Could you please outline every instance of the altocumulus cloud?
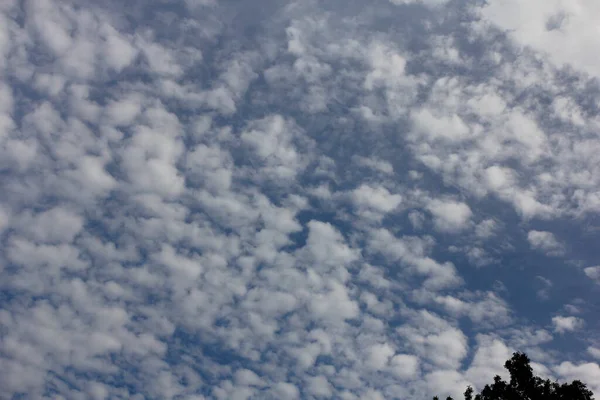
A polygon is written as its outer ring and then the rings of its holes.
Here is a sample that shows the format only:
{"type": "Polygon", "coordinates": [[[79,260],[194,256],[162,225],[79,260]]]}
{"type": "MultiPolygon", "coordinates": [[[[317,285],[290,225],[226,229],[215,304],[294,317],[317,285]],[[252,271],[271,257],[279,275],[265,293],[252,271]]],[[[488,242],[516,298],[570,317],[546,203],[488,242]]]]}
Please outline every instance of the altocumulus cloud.
{"type": "Polygon", "coordinates": [[[468,383],[479,388],[498,372],[513,350],[528,351],[539,374],[564,379],[580,378],[600,393],[598,325],[599,253],[596,247],[600,206],[600,86],[593,31],[600,9],[592,0],[533,2],[411,0],[246,2],[186,0],[168,2],[56,0],[7,0],[0,3],[0,384],[5,398],[128,399],[423,399],[433,394],[458,396],[468,383]]]}

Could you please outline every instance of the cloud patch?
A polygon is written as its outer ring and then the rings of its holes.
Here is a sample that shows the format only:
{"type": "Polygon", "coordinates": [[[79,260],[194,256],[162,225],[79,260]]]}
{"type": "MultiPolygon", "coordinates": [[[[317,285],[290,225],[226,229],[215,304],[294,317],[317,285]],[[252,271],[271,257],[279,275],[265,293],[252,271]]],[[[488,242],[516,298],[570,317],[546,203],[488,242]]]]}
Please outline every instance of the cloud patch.
{"type": "Polygon", "coordinates": [[[584,321],[580,318],[572,316],[566,317],[561,316],[557,316],[552,318],[552,323],[556,332],[561,334],[568,332],[573,332],[580,329],[584,326],[584,321]]]}
{"type": "Polygon", "coordinates": [[[563,244],[558,241],[554,234],[550,232],[544,231],[531,230],[527,234],[527,239],[532,248],[551,256],[558,256],[564,253],[565,249],[563,244]]]}

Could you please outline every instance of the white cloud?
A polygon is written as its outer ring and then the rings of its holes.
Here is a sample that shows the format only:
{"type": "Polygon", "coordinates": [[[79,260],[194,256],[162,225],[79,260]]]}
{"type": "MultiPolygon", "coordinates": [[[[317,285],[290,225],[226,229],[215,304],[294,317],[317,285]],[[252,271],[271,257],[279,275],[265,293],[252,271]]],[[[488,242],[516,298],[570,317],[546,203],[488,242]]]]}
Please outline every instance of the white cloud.
{"type": "Polygon", "coordinates": [[[331,224],[318,221],[311,221],[308,223],[309,235],[307,239],[307,250],[313,260],[317,263],[316,268],[321,265],[338,266],[343,266],[352,262],[358,258],[357,250],[349,247],[345,242],[343,237],[338,230],[334,228],[331,224]]]}
{"type": "Polygon", "coordinates": [[[140,114],[142,110],[143,102],[142,98],[134,93],[132,93],[112,102],[104,109],[107,120],[111,124],[118,127],[131,125],[140,114]]]}
{"type": "MultiPolygon", "coordinates": [[[[503,269],[471,269],[465,263],[512,259],[518,223],[543,218],[551,231],[554,217],[582,217],[599,209],[596,132],[600,120],[595,117],[594,88],[567,70],[556,76],[545,60],[526,52],[513,60],[512,48],[485,23],[469,20],[457,31],[445,29],[448,15],[463,18],[452,2],[436,1],[376,1],[373,5],[293,2],[265,8],[256,3],[232,10],[226,2],[185,0],[139,8],[112,2],[7,1],[0,2],[0,276],[3,294],[0,347],[0,384],[7,396],[83,398],[298,399],[303,397],[382,400],[396,396],[411,400],[423,393],[460,395],[467,383],[486,383],[510,348],[524,349],[535,356],[539,370],[594,379],[594,364],[565,364],[549,370],[564,358],[547,331],[526,322],[521,303],[509,304],[486,287],[490,272],[512,287],[503,269]],[[403,21],[399,30],[385,28],[386,19],[403,21]]],[[[580,327],[574,317],[556,317],[557,331],[580,327]]],[[[532,246],[550,252],[556,245],[534,233],[532,246]]],[[[589,321],[589,309],[580,305],[577,317],[589,321]]],[[[573,236],[563,238],[560,249],[568,249],[573,236]]],[[[582,271],[595,280],[595,266],[582,271]]]]}
{"type": "Polygon", "coordinates": [[[361,157],[359,156],[352,157],[359,165],[374,169],[383,173],[388,174],[393,174],[394,170],[392,164],[386,161],[372,158],[361,157]]]}
{"type": "Polygon", "coordinates": [[[553,284],[551,281],[541,276],[537,276],[536,278],[538,283],[539,288],[536,293],[537,297],[543,300],[547,300],[549,297],[549,290],[552,288],[553,284]]]}
{"type": "Polygon", "coordinates": [[[8,20],[4,14],[0,14],[0,26],[3,26],[0,29],[0,67],[3,68],[6,62],[5,58],[10,46],[9,37],[8,20]]]}
{"type": "Polygon", "coordinates": [[[471,132],[468,127],[457,114],[449,116],[437,116],[432,114],[432,112],[426,109],[422,109],[416,111],[411,114],[411,119],[415,127],[416,131],[423,135],[427,136],[428,139],[434,141],[436,140],[454,142],[452,141],[461,141],[467,139],[471,132]]]}
{"type": "Polygon", "coordinates": [[[554,326],[554,330],[559,333],[572,332],[581,329],[585,325],[584,321],[580,318],[575,317],[571,316],[569,317],[557,316],[552,318],[552,322],[554,326]]]}
{"type": "Polygon", "coordinates": [[[597,359],[600,359],[600,349],[593,346],[589,346],[587,349],[587,352],[593,357],[597,359]]]}
{"type": "Polygon", "coordinates": [[[469,225],[472,214],[470,207],[464,203],[451,200],[444,200],[434,199],[428,204],[427,209],[433,214],[435,227],[442,232],[457,232],[466,229],[469,225]]]}
{"type": "Polygon", "coordinates": [[[395,354],[394,348],[386,343],[381,344],[376,344],[370,347],[367,352],[368,356],[366,361],[366,365],[371,368],[375,370],[381,370],[386,367],[389,362],[391,357],[395,354]]]}
{"type": "Polygon", "coordinates": [[[28,1],[28,8],[29,22],[35,30],[38,35],[39,39],[43,41],[55,55],[60,56],[64,54],[71,45],[72,40],[68,31],[71,24],[64,12],[67,7],[62,7],[58,6],[49,0],[28,1]],[[46,12],[47,18],[41,17],[46,12]]]}
{"type": "Polygon", "coordinates": [[[274,115],[252,123],[248,127],[241,135],[241,140],[251,148],[258,157],[258,162],[264,165],[266,175],[274,179],[285,180],[293,179],[306,165],[307,160],[297,152],[293,142],[298,133],[298,128],[288,121],[279,115],[274,115]]]}
{"type": "Polygon", "coordinates": [[[152,42],[143,38],[139,38],[139,42],[137,44],[143,53],[151,71],[157,74],[165,76],[172,76],[177,77],[183,72],[181,67],[177,62],[172,49],[167,48],[160,44],[152,42]]]}
{"type": "Polygon", "coordinates": [[[588,384],[588,388],[597,393],[600,389],[600,366],[596,363],[584,363],[577,365],[570,362],[564,362],[554,368],[555,371],[564,379],[569,381],[574,380],[579,380],[588,384]]]}
{"type": "Polygon", "coordinates": [[[498,374],[506,379],[507,372],[504,368],[504,364],[512,355],[510,349],[500,340],[491,336],[480,335],[476,338],[478,343],[476,352],[470,365],[465,374],[468,379],[475,384],[475,388],[481,390],[485,385],[490,383],[490,379],[498,374]]]}
{"type": "Polygon", "coordinates": [[[598,3],[592,0],[584,0],[566,1],[562,0],[542,1],[541,0],[525,3],[513,0],[503,2],[495,0],[486,3],[480,11],[485,18],[508,32],[519,44],[531,47],[546,54],[554,64],[560,67],[566,64],[595,76],[600,75],[600,64],[589,54],[588,49],[598,45],[594,32],[595,21],[600,13],[598,3]]]}
{"type": "Polygon", "coordinates": [[[419,371],[419,360],[416,356],[412,355],[402,354],[397,354],[391,358],[390,363],[390,368],[393,374],[400,379],[407,380],[416,377],[419,371]]]}
{"type": "Polygon", "coordinates": [[[487,168],[484,173],[485,175],[485,180],[490,190],[501,192],[513,186],[515,181],[514,172],[512,169],[495,165],[487,168]]]}
{"type": "Polygon", "coordinates": [[[532,248],[543,252],[548,255],[554,256],[558,256],[563,254],[565,250],[564,245],[557,240],[553,233],[545,231],[530,230],[527,235],[527,239],[530,244],[532,248]]]}
{"type": "Polygon", "coordinates": [[[455,266],[451,262],[440,263],[428,256],[432,243],[430,238],[422,239],[414,237],[395,238],[390,232],[385,229],[378,229],[371,232],[368,244],[368,248],[372,251],[382,254],[391,261],[395,262],[399,260],[411,267],[410,271],[411,273],[428,277],[423,284],[429,289],[440,289],[446,287],[458,286],[461,282],[461,278],[457,275],[455,266]]]}
{"type": "Polygon", "coordinates": [[[319,294],[315,295],[310,304],[310,308],[315,317],[321,319],[326,323],[338,324],[344,320],[358,317],[359,313],[358,305],[353,301],[350,298],[345,287],[336,282],[330,282],[330,290],[323,294],[319,294]]]}
{"type": "Polygon", "coordinates": [[[478,329],[487,326],[498,326],[510,324],[511,320],[510,309],[506,302],[493,293],[489,292],[487,293],[479,293],[470,295],[464,300],[450,296],[439,296],[435,297],[434,301],[442,306],[451,314],[458,316],[468,316],[473,322],[478,329]]]}
{"type": "Polygon", "coordinates": [[[140,192],[153,192],[167,196],[178,196],[184,189],[184,180],[176,166],[183,149],[183,144],[178,134],[178,122],[175,116],[172,126],[164,127],[138,126],[135,133],[122,150],[123,164],[130,184],[140,192]]]}
{"type": "Polygon", "coordinates": [[[352,199],[358,209],[358,212],[363,218],[368,219],[380,220],[384,214],[391,212],[401,204],[402,200],[402,196],[398,194],[392,194],[384,187],[375,187],[364,184],[352,191],[352,199]]]}
{"type": "Polygon", "coordinates": [[[294,400],[299,398],[300,394],[298,388],[294,385],[290,383],[284,382],[280,382],[275,385],[273,389],[273,393],[279,398],[286,400],[294,400]]]}
{"type": "Polygon", "coordinates": [[[586,267],[584,270],[585,275],[594,281],[600,284],[600,266],[593,266],[591,267],[586,267]]]}
{"type": "Polygon", "coordinates": [[[437,370],[426,375],[426,381],[427,392],[431,395],[452,396],[458,398],[461,396],[465,389],[470,383],[464,378],[460,372],[453,370],[437,370]]]}
{"type": "Polygon", "coordinates": [[[408,215],[409,220],[415,230],[421,229],[425,220],[425,218],[424,214],[418,211],[410,211],[408,215]]]}
{"type": "Polygon", "coordinates": [[[324,376],[316,376],[307,379],[307,384],[306,388],[309,393],[318,398],[323,398],[331,397],[333,393],[331,385],[328,381],[324,376]]]}
{"type": "Polygon", "coordinates": [[[33,216],[27,216],[20,221],[27,233],[35,240],[42,243],[55,243],[72,242],[76,235],[82,230],[84,222],[83,218],[69,210],[61,207],[56,207],[33,216]]]}
{"type": "Polygon", "coordinates": [[[437,367],[446,368],[457,368],[461,361],[467,355],[467,339],[463,332],[452,326],[446,321],[433,314],[426,311],[421,311],[413,315],[414,326],[405,326],[397,329],[398,332],[420,356],[425,358],[430,362],[437,367]]]}
{"type": "Polygon", "coordinates": [[[137,54],[137,49],[131,44],[130,39],[123,36],[118,31],[108,24],[105,24],[100,27],[100,32],[103,32],[105,43],[102,54],[109,66],[117,72],[119,72],[128,66],[132,63],[137,54]]]}

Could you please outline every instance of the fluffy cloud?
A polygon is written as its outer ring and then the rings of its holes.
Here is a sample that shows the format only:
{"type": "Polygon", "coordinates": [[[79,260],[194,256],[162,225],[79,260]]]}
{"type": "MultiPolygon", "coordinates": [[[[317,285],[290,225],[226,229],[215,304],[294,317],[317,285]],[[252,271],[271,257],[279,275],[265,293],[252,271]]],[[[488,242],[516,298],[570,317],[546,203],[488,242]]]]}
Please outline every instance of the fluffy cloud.
{"type": "Polygon", "coordinates": [[[320,398],[372,399],[459,395],[467,384],[487,384],[513,349],[528,351],[540,372],[597,382],[597,363],[584,361],[597,356],[590,309],[571,288],[598,277],[594,250],[576,251],[596,239],[591,216],[600,209],[597,87],[576,69],[595,74],[595,62],[585,54],[593,39],[572,44],[574,35],[587,32],[596,9],[589,1],[544,3],[543,18],[513,1],[506,4],[521,17],[508,22],[497,1],[449,10],[453,2],[429,0],[319,3],[315,1],[244,5],[233,10],[228,2],[186,0],[143,6],[113,2],[32,0],[0,2],[0,371],[0,385],[7,397],[121,399],[154,398],[281,399],[320,398]],[[558,348],[549,333],[527,316],[546,313],[558,292],[569,315],[551,319],[557,333],[575,332],[591,346],[581,355],[571,335],[564,335],[558,348]],[[552,281],[544,306],[512,291],[541,282],[552,281]],[[564,270],[546,267],[549,262],[592,265],[563,280],[564,270]],[[574,70],[559,70],[566,60],[577,64],[574,70]],[[511,22],[512,34],[498,36],[511,22]]]}
{"type": "Polygon", "coordinates": [[[424,357],[436,367],[447,368],[456,368],[467,353],[467,339],[462,331],[452,326],[446,321],[435,315],[426,311],[422,311],[413,315],[414,326],[405,326],[397,329],[398,333],[403,337],[418,354],[424,357]]]}
{"type": "Polygon", "coordinates": [[[477,388],[481,388],[489,383],[489,376],[494,376],[499,375],[505,377],[506,373],[504,366],[505,361],[510,358],[511,354],[510,350],[503,341],[491,336],[481,335],[477,337],[478,346],[470,367],[466,372],[466,376],[475,384],[477,388]]]}
{"type": "Polygon", "coordinates": [[[570,362],[564,362],[555,367],[555,371],[562,377],[567,380],[579,379],[584,382],[589,382],[589,388],[596,393],[600,388],[600,368],[597,363],[583,363],[578,365],[570,362]]]}
{"type": "Polygon", "coordinates": [[[596,348],[597,347],[589,346],[587,350],[590,355],[596,359],[600,359],[600,349],[596,348]]]}
{"type": "Polygon", "coordinates": [[[572,332],[581,329],[584,325],[584,321],[579,318],[571,316],[569,317],[557,316],[552,318],[552,322],[554,326],[554,330],[559,333],[572,332]]]}
{"type": "Polygon", "coordinates": [[[470,219],[472,215],[472,211],[467,204],[450,200],[439,200],[435,199],[430,202],[427,209],[432,213],[434,220],[434,224],[437,229],[442,232],[457,232],[466,229],[469,225],[470,219]]]}
{"type": "Polygon", "coordinates": [[[435,303],[441,305],[447,312],[456,316],[468,316],[477,328],[496,325],[496,326],[509,324],[511,320],[510,310],[505,301],[492,292],[487,293],[470,293],[462,299],[451,296],[436,296],[434,299],[435,303]]]}
{"type": "Polygon", "coordinates": [[[507,31],[522,45],[531,47],[546,54],[553,62],[560,66],[569,65],[595,76],[600,75],[600,65],[589,54],[587,49],[592,48],[598,44],[593,33],[593,22],[600,13],[600,8],[596,2],[588,0],[565,1],[561,0],[547,1],[536,1],[526,4],[512,0],[507,2],[493,1],[488,2],[480,11],[482,16],[502,29],[507,31]]]}
{"type": "Polygon", "coordinates": [[[594,281],[600,283],[600,266],[594,266],[592,267],[588,267],[584,269],[584,271],[585,275],[594,281]]]}
{"type": "Polygon", "coordinates": [[[533,230],[528,232],[527,239],[533,249],[539,250],[547,254],[552,256],[561,255],[564,251],[564,247],[556,238],[553,233],[550,232],[533,230]]]}
{"type": "Polygon", "coordinates": [[[453,370],[439,370],[434,372],[433,372],[426,375],[426,384],[428,388],[428,392],[433,394],[438,393],[446,393],[458,398],[466,387],[470,385],[470,382],[464,379],[463,375],[453,370]]]}
{"type": "Polygon", "coordinates": [[[412,355],[403,354],[399,354],[391,357],[390,364],[391,370],[394,375],[400,379],[410,379],[416,377],[419,371],[419,360],[416,356],[412,355]]]}
{"type": "Polygon", "coordinates": [[[401,195],[394,195],[384,188],[374,188],[364,185],[362,185],[353,191],[353,197],[355,201],[359,206],[363,206],[383,212],[388,212],[392,210],[400,204],[402,200],[401,195]]]}

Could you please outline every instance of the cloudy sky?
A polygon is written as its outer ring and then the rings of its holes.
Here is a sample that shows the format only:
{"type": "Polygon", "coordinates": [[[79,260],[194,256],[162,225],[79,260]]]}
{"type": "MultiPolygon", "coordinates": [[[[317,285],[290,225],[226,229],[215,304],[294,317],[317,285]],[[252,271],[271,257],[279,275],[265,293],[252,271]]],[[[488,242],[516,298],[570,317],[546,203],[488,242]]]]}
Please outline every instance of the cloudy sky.
{"type": "Polygon", "coordinates": [[[459,395],[469,383],[481,390],[516,349],[528,353],[540,375],[561,380],[581,379],[600,393],[600,70],[597,0],[255,0],[129,0],[4,0],[0,2],[0,386],[6,399],[366,399],[426,399],[433,395],[459,395]]]}

